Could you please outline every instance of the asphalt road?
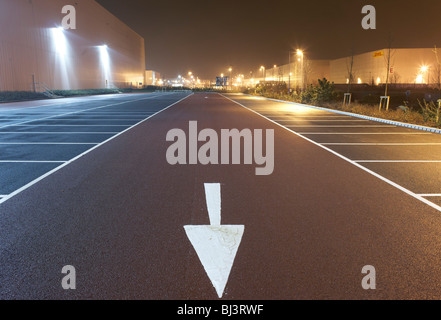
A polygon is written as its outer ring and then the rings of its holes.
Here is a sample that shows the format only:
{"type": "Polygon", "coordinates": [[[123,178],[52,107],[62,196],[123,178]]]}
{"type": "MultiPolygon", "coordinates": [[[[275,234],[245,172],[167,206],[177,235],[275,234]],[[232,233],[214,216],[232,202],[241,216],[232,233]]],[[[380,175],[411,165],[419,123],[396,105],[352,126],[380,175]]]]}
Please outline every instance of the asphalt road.
{"type": "MultiPolygon", "coordinates": [[[[113,299],[186,300],[219,299],[184,229],[184,225],[209,225],[204,183],[221,183],[222,225],[244,225],[244,232],[222,299],[256,300],[268,299],[439,299],[441,295],[441,213],[437,204],[439,191],[439,135],[340,116],[333,113],[301,106],[242,96],[199,93],[193,95],[181,94],[115,97],[107,101],[86,100],[65,107],[61,105],[47,106],[45,111],[83,110],[115,103],[124,104],[99,109],[99,115],[76,118],[77,114],[37,121],[30,113],[29,129],[18,127],[7,111],[0,111],[1,117],[9,127],[0,127],[2,143],[34,142],[94,143],[93,147],[77,145],[58,145],[54,148],[31,145],[0,145],[1,157],[10,161],[29,160],[34,167],[0,167],[1,187],[5,196],[0,205],[0,299],[113,299]],[[275,138],[274,173],[267,176],[255,176],[255,165],[170,165],[165,157],[171,143],[165,140],[170,129],[188,130],[189,121],[197,121],[199,130],[209,128],[219,132],[223,129],[273,129],[275,138]],[[104,124],[126,126],[102,132],[113,132],[103,137],[90,133],[91,127],[84,128],[86,134],[79,134],[79,127],[70,133],[65,121],[76,126],[97,125],[109,117],[113,122],[104,124]],[[64,265],[73,265],[77,271],[76,290],[64,290],[61,285],[64,265]],[[362,267],[373,265],[376,271],[376,290],[362,289],[362,267]],[[142,112],[140,117],[126,122],[129,112],[142,112]],[[34,161],[60,161],[64,163],[40,163],[34,161]],[[120,113],[117,122],[112,112],[120,113]]],[[[13,110],[17,118],[39,108],[13,110]]]]}

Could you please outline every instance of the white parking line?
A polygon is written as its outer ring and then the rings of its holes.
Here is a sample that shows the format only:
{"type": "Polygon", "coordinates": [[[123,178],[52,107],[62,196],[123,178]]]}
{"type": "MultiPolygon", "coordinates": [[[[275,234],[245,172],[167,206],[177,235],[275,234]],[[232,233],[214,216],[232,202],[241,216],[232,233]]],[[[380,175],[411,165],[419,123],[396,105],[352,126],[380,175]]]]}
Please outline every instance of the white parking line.
{"type": "Polygon", "coordinates": [[[116,134],[120,132],[23,132],[17,131],[15,132],[0,132],[0,134],[116,134]]]}
{"type": "Polygon", "coordinates": [[[55,142],[16,142],[18,143],[10,142],[0,142],[0,145],[96,145],[99,143],[73,143],[55,142]]]}
{"type": "Polygon", "coordinates": [[[402,191],[420,201],[440,212],[441,212],[441,206],[438,205],[432,202],[402,186],[375,172],[352,160],[331,149],[316,142],[301,134],[286,127],[281,124],[274,121],[269,118],[264,116],[258,112],[224,95],[220,94],[220,95],[246,109],[256,114],[280,127],[311,143],[325,150],[346,161],[352,164],[362,170],[370,174],[394,187],[402,191]]]}
{"type": "MultiPolygon", "coordinates": [[[[85,119],[81,118],[73,119],[61,118],[51,119],[43,120],[48,122],[53,121],[138,121],[144,119],[144,117],[140,117],[136,119],[112,119],[114,118],[106,119],[85,119]]],[[[39,120],[34,120],[37,121],[41,121],[39,120]]],[[[32,122],[34,121],[29,121],[32,122]]]]}
{"type": "Polygon", "coordinates": [[[86,125],[82,124],[68,125],[63,125],[65,124],[59,125],[51,125],[44,124],[40,125],[14,125],[10,127],[79,127],[77,126],[84,127],[128,127],[131,125],[86,125]]]}
{"type": "Polygon", "coordinates": [[[426,197],[441,197],[441,194],[418,194],[419,196],[426,197]]]}
{"type": "Polygon", "coordinates": [[[46,117],[38,119],[29,120],[17,123],[13,123],[8,125],[0,126],[0,128],[3,128],[8,127],[14,125],[27,123],[37,121],[52,119],[52,118],[64,116],[69,115],[76,114],[93,110],[101,109],[115,106],[130,103],[144,100],[148,100],[152,99],[156,97],[150,97],[150,96],[146,98],[137,99],[129,101],[125,101],[111,104],[87,109],[70,112],[66,113],[62,113],[54,116],[46,117]]]}
{"type": "Polygon", "coordinates": [[[368,122],[371,120],[359,120],[343,119],[339,120],[331,119],[324,120],[320,119],[321,120],[313,119],[300,119],[302,120],[296,119],[290,119],[292,120],[286,119],[272,119],[273,121],[284,122],[343,122],[347,121],[354,122],[368,122]]]}
{"type": "Polygon", "coordinates": [[[357,163],[441,163],[441,160],[351,160],[357,163]]]}
{"type": "MultiPolygon", "coordinates": [[[[185,97],[163,108],[156,113],[145,119],[122,131],[82,153],[73,158],[68,161],[63,163],[52,170],[32,181],[18,189],[13,192],[7,196],[0,199],[0,204],[5,202],[44,179],[68,165],[79,159],[103,145],[113,140],[119,136],[125,133],[143,123],[147,121],[156,115],[170,108],[184,100],[193,95],[193,93],[185,95],[185,97]]],[[[130,102],[135,102],[134,100],[130,102]]]]}
{"type": "Polygon", "coordinates": [[[303,135],[429,135],[433,133],[425,132],[297,132],[298,134],[303,135]]]}
{"type": "Polygon", "coordinates": [[[441,145],[441,143],[321,143],[322,145],[329,146],[430,146],[441,145]]]}
{"type": "Polygon", "coordinates": [[[62,164],[67,162],[65,161],[41,161],[23,160],[0,160],[0,163],[57,163],[62,164]]]}
{"type": "Polygon", "coordinates": [[[294,128],[301,127],[312,127],[331,128],[396,128],[396,126],[390,125],[286,125],[286,127],[290,127],[294,128]]]}

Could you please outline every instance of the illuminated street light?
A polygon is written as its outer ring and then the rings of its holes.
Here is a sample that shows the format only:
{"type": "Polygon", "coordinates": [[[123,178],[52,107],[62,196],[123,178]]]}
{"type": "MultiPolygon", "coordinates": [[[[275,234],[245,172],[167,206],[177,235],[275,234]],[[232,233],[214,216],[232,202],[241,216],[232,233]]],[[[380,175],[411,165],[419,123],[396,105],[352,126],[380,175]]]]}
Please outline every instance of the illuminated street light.
{"type": "MultiPolygon", "coordinates": [[[[427,74],[427,85],[429,85],[429,67],[426,65],[422,65],[420,69],[422,74],[428,73],[427,74]]],[[[421,82],[423,82],[422,80],[421,82]]]]}
{"type": "Polygon", "coordinates": [[[261,66],[260,69],[262,71],[262,75],[265,83],[266,80],[266,76],[265,67],[263,66],[261,66]]]}
{"type": "Polygon", "coordinates": [[[304,52],[299,49],[297,49],[297,56],[299,57],[299,61],[301,61],[301,92],[303,92],[304,88],[304,52]]]}

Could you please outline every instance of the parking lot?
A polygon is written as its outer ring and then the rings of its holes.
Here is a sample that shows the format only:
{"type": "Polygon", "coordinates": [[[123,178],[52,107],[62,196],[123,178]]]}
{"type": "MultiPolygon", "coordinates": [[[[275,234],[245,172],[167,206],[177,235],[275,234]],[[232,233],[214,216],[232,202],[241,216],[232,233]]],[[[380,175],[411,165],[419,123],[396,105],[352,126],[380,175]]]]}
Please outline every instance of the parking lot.
{"type": "Polygon", "coordinates": [[[434,132],[430,132],[428,128],[413,129],[396,124],[390,124],[360,117],[356,117],[343,113],[293,103],[289,103],[268,99],[243,95],[228,95],[229,98],[247,108],[260,114],[268,119],[318,145],[354,164],[431,206],[441,211],[441,134],[434,132]]]}
{"type": "Polygon", "coordinates": [[[97,147],[121,133],[140,123],[188,95],[188,93],[153,93],[149,94],[119,95],[88,97],[43,101],[37,101],[0,105],[0,204],[24,188],[97,147]]]}

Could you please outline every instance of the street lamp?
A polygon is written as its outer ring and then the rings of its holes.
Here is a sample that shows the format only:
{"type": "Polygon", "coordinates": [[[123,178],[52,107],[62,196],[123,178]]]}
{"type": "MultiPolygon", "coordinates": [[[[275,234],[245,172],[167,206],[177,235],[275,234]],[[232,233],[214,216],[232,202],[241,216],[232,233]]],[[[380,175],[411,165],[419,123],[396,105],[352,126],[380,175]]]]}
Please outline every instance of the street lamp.
{"type": "Polygon", "coordinates": [[[232,68],[231,66],[228,70],[230,75],[229,77],[230,91],[232,88],[232,68]]]}
{"type": "Polygon", "coordinates": [[[303,94],[304,86],[304,53],[299,49],[297,49],[297,56],[299,57],[299,61],[301,61],[301,91],[303,94]]]}
{"type": "Polygon", "coordinates": [[[429,85],[429,80],[430,82],[429,75],[429,67],[427,65],[423,65],[421,68],[421,72],[423,73],[427,73],[427,85],[429,85]]]}
{"type": "Polygon", "coordinates": [[[262,71],[262,75],[264,80],[265,83],[266,81],[266,76],[265,67],[263,66],[261,66],[260,69],[262,71]]]}

